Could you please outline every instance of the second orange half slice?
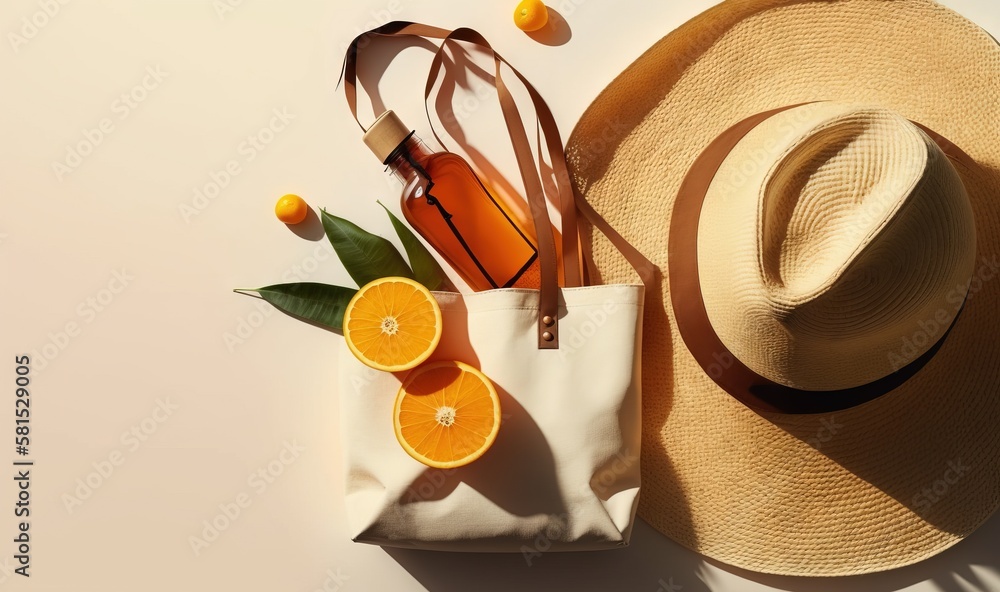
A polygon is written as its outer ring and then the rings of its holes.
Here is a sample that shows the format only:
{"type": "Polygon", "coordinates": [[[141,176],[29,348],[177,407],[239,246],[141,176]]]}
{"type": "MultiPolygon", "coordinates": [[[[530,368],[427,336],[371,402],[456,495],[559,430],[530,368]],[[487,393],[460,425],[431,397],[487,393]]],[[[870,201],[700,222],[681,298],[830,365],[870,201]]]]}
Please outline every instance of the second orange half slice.
{"type": "Polygon", "coordinates": [[[499,397],[493,384],[482,372],[464,363],[455,361],[441,361],[427,364],[411,372],[399,389],[394,407],[394,425],[396,438],[410,456],[428,466],[436,468],[452,468],[465,465],[481,457],[495,441],[501,421],[499,397]]]}

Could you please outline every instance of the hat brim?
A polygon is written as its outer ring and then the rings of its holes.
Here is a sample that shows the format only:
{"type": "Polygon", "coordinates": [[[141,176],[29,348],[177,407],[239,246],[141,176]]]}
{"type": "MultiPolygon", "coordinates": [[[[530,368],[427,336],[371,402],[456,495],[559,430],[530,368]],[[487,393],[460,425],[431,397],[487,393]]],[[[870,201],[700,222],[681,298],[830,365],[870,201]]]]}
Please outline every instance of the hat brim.
{"type": "MultiPolygon", "coordinates": [[[[917,562],[952,546],[985,522],[1000,505],[1000,339],[1000,141],[1000,47],[986,32],[955,13],[928,0],[767,0],[723,2],[669,34],[626,70],[589,107],[571,136],[567,152],[577,186],[600,213],[663,271],[662,282],[648,292],[643,347],[643,487],[638,514],[670,538],[719,561],[764,573],[835,576],[880,571],[917,562]],[[692,164],[711,141],[735,123],[772,109],[819,100],[857,101],[885,106],[947,137],[976,162],[976,168],[956,163],[970,196],[976,220],[978,259],[968,298],[942,347],[917,373],[889,393],[850,409],[817,415],[755,412],[715,384],[688,350],[673,319],[667,249],[675,197],[692,164]]],[[[630,269],[605,242],[590,241],[596,271],[605,281],[630,281],[630,269]]],[[[911,340],[940,338],[958,309],[915,325],[911,340]]]]}

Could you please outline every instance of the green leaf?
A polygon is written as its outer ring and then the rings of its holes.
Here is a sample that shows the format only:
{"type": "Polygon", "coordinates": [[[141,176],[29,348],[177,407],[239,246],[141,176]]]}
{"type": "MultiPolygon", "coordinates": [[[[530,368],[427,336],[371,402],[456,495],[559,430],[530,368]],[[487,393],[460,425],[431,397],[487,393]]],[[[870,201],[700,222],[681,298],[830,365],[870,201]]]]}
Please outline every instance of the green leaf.
{"type": "Polygon", "coordinates": [[[379,200],[378,204],[383,207],[388,215],[397,234],[404,247],[416,280],[430,290],[447,289],[454,289],[438,262],[419,239],[415,236],[408,226],[398,218],[383,204],[379,200]]]}
{"type": "Polygon", "coordinates": [[[399,251],[387,240],[379,236],[369,233],[349,221],[330,214],[323,210],[321,214],[322,222],[327,236],[349,275],[361,286],[381,277],[400,276],[414,279],[413,273],[399,251]]]}
{"type": "Polygon", "coordinates": [[[234,290],[238,293],[249,295],[256,294],[283,312],[316,325],[333,330],[339,334],[343,333],[343,316],[348,303],[357,291],[356,289],[325,284],[305,282],[273,285],[253,290],[234,290]]]}

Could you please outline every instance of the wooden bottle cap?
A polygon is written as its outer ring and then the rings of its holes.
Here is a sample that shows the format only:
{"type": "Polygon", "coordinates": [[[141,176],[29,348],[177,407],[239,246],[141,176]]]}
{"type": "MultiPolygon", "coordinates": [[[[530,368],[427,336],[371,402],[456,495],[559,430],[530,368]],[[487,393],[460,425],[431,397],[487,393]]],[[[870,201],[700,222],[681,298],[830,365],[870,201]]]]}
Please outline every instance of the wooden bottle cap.
{"type": "Polygon", "coordinates": [[[391,154],[410,134],[411,130],[403,124],[399,117],[390,109],[380,115],[364,135],[363,140],[381,162],[385,164],[391,154]]]}

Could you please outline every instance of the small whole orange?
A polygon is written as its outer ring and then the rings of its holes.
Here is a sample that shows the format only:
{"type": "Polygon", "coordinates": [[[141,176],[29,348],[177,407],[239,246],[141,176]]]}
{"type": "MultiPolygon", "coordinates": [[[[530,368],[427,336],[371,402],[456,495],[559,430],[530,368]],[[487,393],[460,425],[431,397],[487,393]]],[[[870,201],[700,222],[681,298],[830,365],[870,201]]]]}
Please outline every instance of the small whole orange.
{"type": "Polygon", "coordinates": [[[424,362],[434,351],[442,337],[442,315],[439,305],[427,288],[414,280],[403,277],[386,277],[374,280],[358,290],[345,309],[343,324],[343,334],[349,349],[359,361],[374,369],[389,372],[398,372],[412,369],[424,362]]]}
{"type": "Polygon", "coordinates": [[[307,217],[309,210],[309,206],[299,195],[288,194],[281,197],[275,205],[275,213],[278,219],[286,224],[294,225],[300,223],[307,217]]]}
{"type": "Polygon", "coordinates": [[[514,21],[516,26],[523,31],[528,32],[536,31],[544,27],[548,21],[548,10],[544,3],[540,0],[522,0],[516,7],[514,13],[514,21]]]}

